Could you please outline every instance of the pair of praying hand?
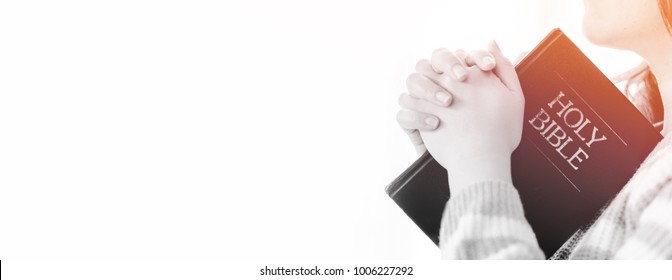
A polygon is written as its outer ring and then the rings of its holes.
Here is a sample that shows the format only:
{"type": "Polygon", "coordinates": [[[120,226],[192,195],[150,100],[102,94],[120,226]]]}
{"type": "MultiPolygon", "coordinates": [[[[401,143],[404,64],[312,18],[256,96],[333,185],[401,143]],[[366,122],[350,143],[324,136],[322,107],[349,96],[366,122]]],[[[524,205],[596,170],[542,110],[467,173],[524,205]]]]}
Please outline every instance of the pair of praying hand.
{"type": "Polygon", "coordinates": [[[430,60],[424,59],[417,62],[415,72],[408,76],[406,83],[408,92],[400,95],[399,102],[402,108],[398,113],[397,118],[398,124],[408,133],[419,154],[427,150],[448,171],[451,189],[455,187],[461,187],[484,180],[501,180],[510,182],[510,156],[520,143],[523,124],[524,98],[514,66],[502,53],[497,44],[493,40],[486,50],[478,50],[467,53],[463,51],[452,52],[446,49],[439,49],[434,52],[430,60]]]}

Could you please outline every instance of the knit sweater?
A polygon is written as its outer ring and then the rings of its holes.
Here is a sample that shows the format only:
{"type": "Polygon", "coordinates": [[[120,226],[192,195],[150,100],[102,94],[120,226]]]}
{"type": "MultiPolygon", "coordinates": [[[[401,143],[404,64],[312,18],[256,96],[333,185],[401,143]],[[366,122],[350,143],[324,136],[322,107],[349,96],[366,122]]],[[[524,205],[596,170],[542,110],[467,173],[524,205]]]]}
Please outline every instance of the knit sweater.
{"type": "Polygon", "coordinates": [[[545,256],[539,247],[534,233],[525,218],[522,205],[517,191],[510,183],[499,181],[485,180],[463,188],[452,194],[444,210],[440,233],[441,258],[453,259],[567,259],[672,259],[672,148],[672,135],[667,135],[654,149],[625,186],[601,212],[598,218],[585,230],[580,230],[571,238],[552,256],[545,256]]]}

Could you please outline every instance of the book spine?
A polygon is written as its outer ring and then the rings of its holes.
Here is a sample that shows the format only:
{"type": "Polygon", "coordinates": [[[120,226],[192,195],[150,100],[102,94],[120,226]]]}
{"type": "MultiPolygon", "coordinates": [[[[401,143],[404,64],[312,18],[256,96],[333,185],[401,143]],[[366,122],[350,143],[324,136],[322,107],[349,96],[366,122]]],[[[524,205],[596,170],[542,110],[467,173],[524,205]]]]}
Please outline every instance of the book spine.
{"type": "Polygon", "coordinates": [[[518,76],[522,75],[526,71],[529,66],[545,53],[548,48],[553,45],[555,41],[562,37],[564,33],[559,29],[555,28],[541,41],[542,43],[538,45],[524,58],[515,66],[518,76]]]}
{"type": "Polygon", "coordinates": [[[428,151],[427,151],[422,155],[407,169],[385,188],[385,192],[391,197],[395,197],[398,192],[411,180],[426,166],[432,161],[434,160],[428,151]]]}

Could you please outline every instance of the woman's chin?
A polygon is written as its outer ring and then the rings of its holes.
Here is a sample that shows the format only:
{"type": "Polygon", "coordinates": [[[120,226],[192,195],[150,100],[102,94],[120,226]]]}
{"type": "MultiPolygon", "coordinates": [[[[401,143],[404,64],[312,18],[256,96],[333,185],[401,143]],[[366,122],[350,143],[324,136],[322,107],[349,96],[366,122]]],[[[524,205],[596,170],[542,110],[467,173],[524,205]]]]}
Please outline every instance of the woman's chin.
{"type": "Polygon", "coordinates": [[[593,24],[587,24],[584,22],[582,30],[584,35],[588,41],[596,45],[614,48],[614,40],[613,36],[603,30],[597,30],[593,24]]]}

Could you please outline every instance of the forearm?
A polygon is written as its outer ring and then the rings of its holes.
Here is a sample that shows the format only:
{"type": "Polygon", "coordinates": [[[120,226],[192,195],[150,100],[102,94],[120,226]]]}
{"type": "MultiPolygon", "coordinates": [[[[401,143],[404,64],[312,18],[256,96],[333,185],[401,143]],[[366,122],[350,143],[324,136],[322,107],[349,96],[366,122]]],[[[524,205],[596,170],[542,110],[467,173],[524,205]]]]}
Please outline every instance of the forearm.
{"type": "Polygon", "coordinates": [[[444,211],[440,234],[440,245],[443,258],[452,259],[546,259],[539,247],[534,233],[525,218],[519,196],[515,189],[509,182],[486,180],[461,188],[456,191],[451,190],[451,196],[444,211]]]}
{"type": "Polygon", "coordinates": [[[511,156],[507,153],[493,154],[482,156],[477,156],[459,159],[455,162],[446,167],[448,171],[449,184],[451,193],[456,193],[461,191],[461,189],[483,181],[498,181],[512,184],[511,171],[511,156]]]}

